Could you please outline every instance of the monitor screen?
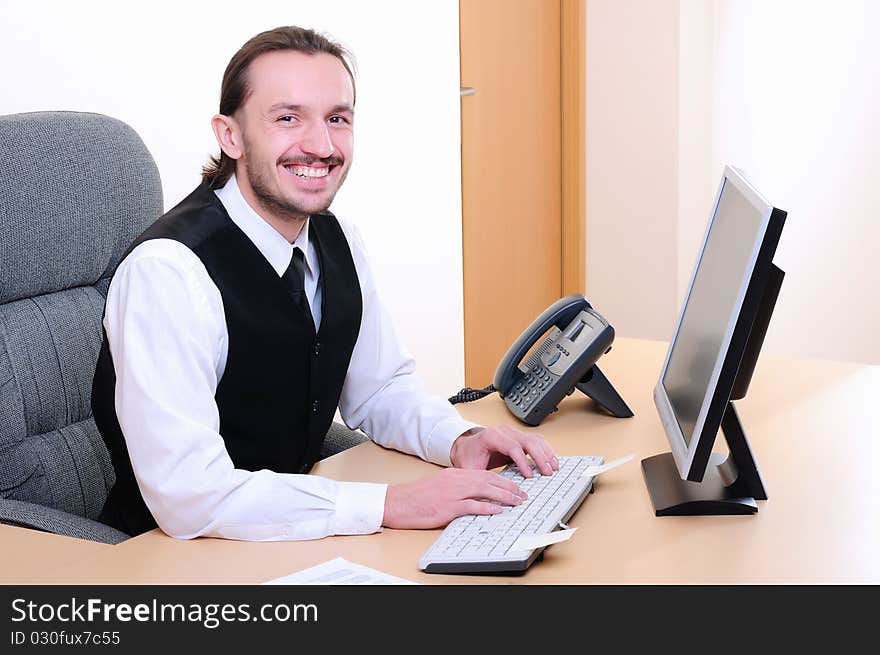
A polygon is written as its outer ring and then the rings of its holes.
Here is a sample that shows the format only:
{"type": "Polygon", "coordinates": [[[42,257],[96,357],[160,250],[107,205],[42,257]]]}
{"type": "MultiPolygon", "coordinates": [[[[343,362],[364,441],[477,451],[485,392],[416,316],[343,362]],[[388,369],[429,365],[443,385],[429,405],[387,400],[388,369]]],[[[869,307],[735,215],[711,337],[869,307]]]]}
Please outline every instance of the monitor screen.
{"type": "Polygon", "coordinates": [[[732,182],[732,176],[724,176],[713,216],[708,229],[661,380],[687,450],[701,429],[750,279],[767,224],[769,213],[767,204],[753,202],[747,190],[732,182]]]}

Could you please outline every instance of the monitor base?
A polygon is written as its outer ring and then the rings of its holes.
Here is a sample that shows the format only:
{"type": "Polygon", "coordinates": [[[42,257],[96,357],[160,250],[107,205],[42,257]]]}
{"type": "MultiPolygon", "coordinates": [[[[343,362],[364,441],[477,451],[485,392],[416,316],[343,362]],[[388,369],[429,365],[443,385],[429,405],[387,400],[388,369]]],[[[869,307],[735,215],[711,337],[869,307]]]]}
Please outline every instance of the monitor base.
{"type": "Polygon", "coordinates": [[[734,515],[757,514],[758,508],[755,499],[742,494],[737,488],[736,483],[726,487],[718,467],[727,458],[719,453],[712,453],[702,482],[695,482],[684,480],[679,475],[672,453],[664,453],[642,460],[642,472],[657,516],[734,515]]]}

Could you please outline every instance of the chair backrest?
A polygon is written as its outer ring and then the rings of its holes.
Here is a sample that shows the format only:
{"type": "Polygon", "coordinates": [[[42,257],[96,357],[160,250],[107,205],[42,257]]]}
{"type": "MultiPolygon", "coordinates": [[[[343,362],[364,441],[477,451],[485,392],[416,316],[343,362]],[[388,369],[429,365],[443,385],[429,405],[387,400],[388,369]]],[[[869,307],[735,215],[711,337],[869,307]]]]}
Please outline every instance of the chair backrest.
{"type": "Polygon", "coordinates": [[[0,116],[0,497],[31,502],[96,519],[115,479],[109,456],[92,417],[89,393],[101,343],[103,306],[112,271],[129,244],[162,213],[161,183],[156,165],[140,137],[126,124],[103,115],[73,112],[41,112],[0,116]]]}

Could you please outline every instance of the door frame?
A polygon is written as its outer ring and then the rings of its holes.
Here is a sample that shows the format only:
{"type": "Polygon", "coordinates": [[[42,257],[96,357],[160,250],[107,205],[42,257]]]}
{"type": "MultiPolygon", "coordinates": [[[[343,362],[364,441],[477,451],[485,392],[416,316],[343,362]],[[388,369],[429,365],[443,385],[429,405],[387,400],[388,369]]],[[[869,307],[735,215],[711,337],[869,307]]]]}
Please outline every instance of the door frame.
{"type": "Polygon", "coordinates": [[[584,294],[586,289],[585,268],[586,235],[585,214],[585,44],[585,0],[561,0],[561,23],[560,27],[561,49],[561,77],[562,191],[562,291],[564,295],[575,293],[584,294]]]}

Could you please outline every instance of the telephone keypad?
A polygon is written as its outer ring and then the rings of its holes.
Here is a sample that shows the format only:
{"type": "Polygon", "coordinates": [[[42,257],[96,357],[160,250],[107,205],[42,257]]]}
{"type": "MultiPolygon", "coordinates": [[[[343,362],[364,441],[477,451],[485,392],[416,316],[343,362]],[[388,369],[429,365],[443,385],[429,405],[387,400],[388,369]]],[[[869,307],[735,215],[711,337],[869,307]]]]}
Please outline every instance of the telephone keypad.
{"type": "Polygon", "coordinates": [[[509,395],[509,403],[525,416],[532,406],[551,384],[555,376],[541,365],[533,365],[512,389],[509,395]]]}

